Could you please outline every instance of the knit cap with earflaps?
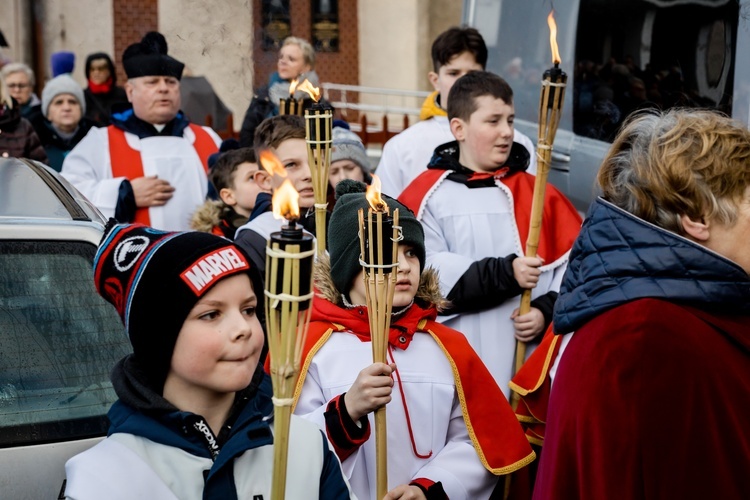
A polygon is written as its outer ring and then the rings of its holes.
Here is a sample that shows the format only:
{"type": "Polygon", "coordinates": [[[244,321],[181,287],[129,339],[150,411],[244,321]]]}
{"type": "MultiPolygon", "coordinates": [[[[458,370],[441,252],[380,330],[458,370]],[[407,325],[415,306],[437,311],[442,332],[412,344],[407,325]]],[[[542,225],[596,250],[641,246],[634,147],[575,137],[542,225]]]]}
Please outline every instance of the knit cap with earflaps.
{"type": "MultiPolygon", "coordinates": [[[[363,270],[359,260],[361,251],[359,236],[358,209],[363,208],[366,216],[369,203],[365,197],[366,185],[360,182],[346,179],[338,183],[336,187],[336,202],[330,217],[328,228],[328,251],[330,256],[331,274],[334,284],[341,293],[348,294],[354,279],[363,270]]],[[[399,224],[402,228],[403,239],[400,244],[411,245],[420,263],[420,274],[425,268],[425,258],[424,232],[421,224],[416,218],[412,211],[394,199],[386,195],[381,195],[383,200],[388,205],[391,215],[395,209],[399,209],[399,224]]]]}
{"type": "Polygon", "coordinates": [[[194,306],[206,292],[222,279],[240,273],[248,273],[256,295],[262,298],[263,290],[260,277],[243,251],[227,239],[205,232],[165,232],[140,224],[114,224],[110,222],[97,251],[94,262],[94,282],[99,294],[114,305],[124,324],[133,348],[133,359],[146,375],[149,383],[155,391],[160,392],[170,368],[173,351],[184,321],[194,306]]]}

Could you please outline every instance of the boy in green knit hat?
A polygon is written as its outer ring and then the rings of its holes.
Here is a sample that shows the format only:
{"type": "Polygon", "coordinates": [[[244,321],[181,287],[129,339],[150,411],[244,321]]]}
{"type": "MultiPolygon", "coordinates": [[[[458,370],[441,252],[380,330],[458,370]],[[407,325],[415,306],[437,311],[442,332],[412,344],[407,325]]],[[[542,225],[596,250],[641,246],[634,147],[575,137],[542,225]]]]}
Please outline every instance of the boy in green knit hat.
{"type": "Polygon", "coordinates": [[[343,469],[357,498],[376,498],[375,444],[372,434],[373,412],[386,404],[389,499],[408,495],[412,498],[488,498],[500,475],[515,471],[532,461],[535,456],[500,389],[462,334],[434,321],[443,302],[434,270],[425,270],[424,232],[412,212],[394,199],[384,196],[391,213],[398,208],[402,237],[398,246],[398,266],[387,352],[388,363],[373,363],[358,234],[358,209],[368,209],[364,184],[346,179],[337,185],[337,201],[329,222],[329,256],[318,260],[315,275],[317,294],[313,302],[312,318],[303,356],[302,369],[295,393],[295,413],[317,423],[326,433],[342,463],[343,469]]]}

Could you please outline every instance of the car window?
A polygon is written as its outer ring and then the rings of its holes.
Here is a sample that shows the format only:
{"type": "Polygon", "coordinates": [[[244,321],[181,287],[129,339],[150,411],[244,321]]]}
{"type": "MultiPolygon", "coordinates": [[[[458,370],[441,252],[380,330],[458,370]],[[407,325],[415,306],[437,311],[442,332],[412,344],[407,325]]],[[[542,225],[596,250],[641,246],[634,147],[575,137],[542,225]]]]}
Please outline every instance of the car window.
{"type": "Polygon", "coordinates": [[[94,287],[92,265],[95,249],[94,245],[81,242],[37,241],[0,241],[0,446],[60,441],[105,434],[107,428],[106,413],[116,398],[108,375],[116,362],[131,350],[122,324],[113,307],[99,296],[94,287]]]}

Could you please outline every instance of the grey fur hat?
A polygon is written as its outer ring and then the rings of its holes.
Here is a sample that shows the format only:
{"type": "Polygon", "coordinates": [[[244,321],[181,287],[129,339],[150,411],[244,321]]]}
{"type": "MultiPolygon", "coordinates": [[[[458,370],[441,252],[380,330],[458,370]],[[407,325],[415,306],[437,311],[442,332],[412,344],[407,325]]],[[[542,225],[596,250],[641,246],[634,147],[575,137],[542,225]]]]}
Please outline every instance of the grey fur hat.
{"type": "Polygon", "coordinates": [[[85,115],[86,109],[86,104],[82,88],[72,77],[67,74],[62,74],[48,81],[45,85],[42,93],[41,106],[41,110],[44,117],[47,117],[48,108],[52,101],[57,95],[64,94],[70,94],[74,96],[80,104],[81,110],[81,116],[85,115]]]}
{"type": "Polygon", "coordinates": [[[332,131],[332,139],[331,162],[343,160],[350,160],[359,166],[363,171],[367,178],[371,173],[371,165],[366,153],[365,147],[357,134],[352,131],[342,127],[334,127],[332,131]]]}

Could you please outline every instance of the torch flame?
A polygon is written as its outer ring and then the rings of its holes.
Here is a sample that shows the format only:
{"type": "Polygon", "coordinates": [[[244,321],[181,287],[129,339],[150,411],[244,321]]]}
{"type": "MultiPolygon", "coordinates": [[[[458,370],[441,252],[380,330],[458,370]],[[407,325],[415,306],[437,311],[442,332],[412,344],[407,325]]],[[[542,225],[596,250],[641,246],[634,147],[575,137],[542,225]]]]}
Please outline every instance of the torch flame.
{"type": "Polygon", "coordinates": [[[299,82],[298,81],[297,79],[293,79],[290,84],[289,91],[290,96],[292,96],[294,94],[299,82]]]}
{"type": "Polygon", "coordinates": [[[283,165],[276,155],[272,151],[268,150],[263,150],[260,154],[259,158],[261,165],[271,176],[278,175],[282,177],[286,177],[286,171],[283,165]]]}
{"type": "Polygon", "coordinates": [[[295,189],[289,179],[285,179],[279,188],[274,191],[272,198],[273,213],[275,218],[280,219],[298,219],[300,210],[298,201],[299,197],[299,193],[295,189]]]}
{"type": "Polygon", "coordinates": [[[373,174],[371,185],[367,186],[366,193],[366,198],[373,210],[388,213],[388,207],[381,196],[381,182],[377,175],[373,174]]]}
{"type": "Polygon", "coordinates": [[[317,103],[320,99],[321,95],[320,91],[318,87],[314,87],[308,80],[304,80],[301,84],[298,85],[297,89],[306,92],[317,103]]]}
{"type": "Polygon", "coordinates": [[[559,65],[561,62],[558,46],[556,41],[557,31],[557,27],[556,23],[554,19],[554,11],[550,11],[547,20],[550,31],[550,42],[552,54],[552,60],[555,65],[559,65]]]}
{"type": "Polygon", "coordinates": [[[265,150],[260,153],[259,160],[261,165],[271,176],[275,178],[279,177],[284,179],[280,186],[274,190],[272,198],[273,213],[275,218],[280,219],[298,219],[300,213],[298,201],[300,194],[296,191],[291,182],[287,177],[286,171],[282,163],[274,153],[269,150],[265,150]]]}

